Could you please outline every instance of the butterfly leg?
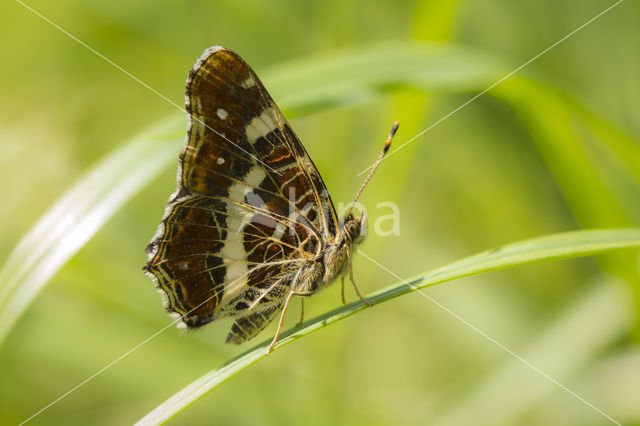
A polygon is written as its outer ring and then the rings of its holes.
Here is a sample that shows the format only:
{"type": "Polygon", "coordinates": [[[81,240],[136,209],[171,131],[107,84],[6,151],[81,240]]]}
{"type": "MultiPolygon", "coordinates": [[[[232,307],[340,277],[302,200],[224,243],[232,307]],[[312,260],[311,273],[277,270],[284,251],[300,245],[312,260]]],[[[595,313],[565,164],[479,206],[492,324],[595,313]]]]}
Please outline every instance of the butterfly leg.
{"type": "Polygon", "coordinates": [[[284,320],[287,309],[292,297],[295,293],[292,289],[288,295],[284,303],[283,309],[281,315],[275,335],[272,341],[268,347],[265,355],[269,355],[277,340],[279,336],[284,320]]]}
{"type": "Polygon", "coordinates": [[[301,298],[301,313],[299,321],[296,323],[295,327],[299,327],[303,322],[304,316],[304,298],[301,298]]]}
{"type": "Polygon", "coordinates": [[[371,302],[361,295],[355,282],[353,276],[353,268],[351,262],[349,262],[349,277],[357,294],[361,301],[368,305],[369,306],[374,306],[371,302]]]}
{"type": "Polygon", "coordinates": [[[341,296],[342,304],[345,305],[346,305],[344,289],[344,275],[342,275],[341,278],[341,296]]]}

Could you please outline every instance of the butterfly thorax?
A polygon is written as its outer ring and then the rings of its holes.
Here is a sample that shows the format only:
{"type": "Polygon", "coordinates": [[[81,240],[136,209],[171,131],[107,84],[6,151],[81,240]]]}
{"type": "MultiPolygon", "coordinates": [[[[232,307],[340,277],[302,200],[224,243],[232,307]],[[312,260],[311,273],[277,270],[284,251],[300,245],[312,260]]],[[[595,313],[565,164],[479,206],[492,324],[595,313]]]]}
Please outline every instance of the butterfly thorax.
{"type": "Polygon", "coordinates": [[[311,295],[323,288],[328,286],[338,277],[347,272],[355,249],[360,244],[364,241],[364,234],[362,230],[366,225],[366,217],[363,212],[362,217],[353,217],[350,213],[346,218],[340,232],[334,241],[328,242],[315,264],[306,271],[302,273],[300,279],[296,284],[296,293],[303,295],[311,295]]]}

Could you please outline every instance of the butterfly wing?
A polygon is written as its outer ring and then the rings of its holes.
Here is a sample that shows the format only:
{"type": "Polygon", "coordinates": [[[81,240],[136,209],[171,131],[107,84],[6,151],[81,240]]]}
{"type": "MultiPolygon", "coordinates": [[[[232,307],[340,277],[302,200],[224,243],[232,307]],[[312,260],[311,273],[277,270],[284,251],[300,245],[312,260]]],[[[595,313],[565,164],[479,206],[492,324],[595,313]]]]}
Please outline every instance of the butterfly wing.
{"type": "Polygon", "coordinates": [[[185,145],[179,162],[177,191],[171,197],[157,233],[147,249],[149,260],[145,267],[166,299],[165,306],[171,314],[181,319],[185,327],[197,327],[221,317],[239,317],[227,340],[239,343],[255,335],[270,322],[282,305],[297,271],[320,254],[325,241],[335,239],[339,231],[334,207],[320,175],[297,137],[253,70],[240,56],[225,48],[215,47],[206,50],[190,73],[187,81],[186,106],[189,121],[185,145]]]}

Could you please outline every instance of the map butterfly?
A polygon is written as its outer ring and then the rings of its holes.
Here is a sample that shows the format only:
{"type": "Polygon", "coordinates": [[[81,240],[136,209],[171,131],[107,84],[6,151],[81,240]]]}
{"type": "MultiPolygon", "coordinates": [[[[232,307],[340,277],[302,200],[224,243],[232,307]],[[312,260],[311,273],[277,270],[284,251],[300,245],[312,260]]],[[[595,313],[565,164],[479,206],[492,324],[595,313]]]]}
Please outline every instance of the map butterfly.
{"type": "MultiPolygon", "coordinates": [[[[276,334],[267,351],[267,355],[277,340],[288,305],[293,296],[310,296],[349,271],[352,283],[351,261],[356,245],[362,242],[366,220],[365,214],[356,216],[349,212],[342,223],[338,220],[331,198],[318,171],[305,149],[253,70],[238,54],[224,47],[213,47],[206,50],[189,73],[186,86],[186,109],[188,120],[186,141],[179,158],[176,192],[171,196],[156,234],[147,248],[148,261],[144,269],[153,279],[163,297],[167,311],[185,328],[193,329],[222,318],[235,319],[226,341],[238,345],[258,334],[282,311],[276,334]]],[[[399,124],[395,123],[384,148],[359,191],[358,196],[387,151],[399,124]]],[[[354,282],[356,293],[366,303],[370,303],[360,295],[354,282]]]]}

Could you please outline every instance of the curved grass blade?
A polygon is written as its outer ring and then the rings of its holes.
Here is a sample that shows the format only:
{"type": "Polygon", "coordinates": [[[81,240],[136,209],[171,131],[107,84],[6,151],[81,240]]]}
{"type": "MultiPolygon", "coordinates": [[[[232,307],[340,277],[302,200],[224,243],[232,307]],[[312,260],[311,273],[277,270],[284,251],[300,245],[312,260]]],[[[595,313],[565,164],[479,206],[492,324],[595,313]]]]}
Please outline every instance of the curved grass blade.
{"type": "MultiPolygon", "coordinates": [[[[367,299],[375,305],[428,286],[476,274],[548,260],[592,255],[623,248],[640,248],[640,229],[586,230],[555,234],[511,244],[462,259],[432,271],[386,288],[367,296],[367,299]]],[[[157,407],[138,422],[138,425],[156,424],[168,421],[232,377],[264,358],[266,349],[271,341],[267,340],[246,352],[229,361],[219,368],[211,371],[198,379],[157,407]]],[[[274,348],[275,350],[311,333],[368,308],[364,303],[358,301],[336,309],[306,322],[300,326],[283,333],[281,338],[274,348]]]]}
{"type": "Polygon", "coordinates": [[[449,93],[455,93],[482,90],[506,74],[510,68],[507,64],[480,50],[451,45],[420,43],[395,42],[345,49],[300,59],[274,66],[264,74],[264,80],[270,92],[290,118],[319,111],[358,104],[399,88],[411,88],[449,93]]]}
{"type": "Polygon", "coordinates": [[[47,282],[126,202],[143,188],[174,160],[183,137],[167,137],[168,131],[178,128],[174,119],[169,121],[146,132],[107,156],[61,198],[22,239],[10,255],[0,271],[0,343],[2,342],[18,318],[47,282]]]}

